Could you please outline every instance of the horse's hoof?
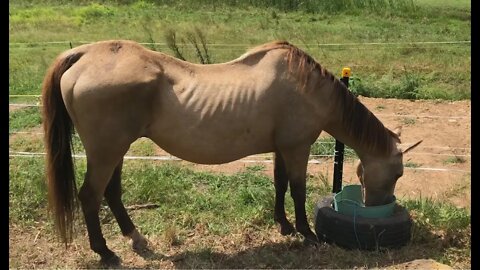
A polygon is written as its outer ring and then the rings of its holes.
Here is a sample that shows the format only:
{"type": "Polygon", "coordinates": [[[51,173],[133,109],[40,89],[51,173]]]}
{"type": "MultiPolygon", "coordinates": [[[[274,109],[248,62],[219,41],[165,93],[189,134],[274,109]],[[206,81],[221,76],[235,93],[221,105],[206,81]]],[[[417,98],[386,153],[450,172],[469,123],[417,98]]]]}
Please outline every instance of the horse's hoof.
{"type": "Polygon", "coordinates": [[[294,235],[296,233],[295,229],[291,223],[287,222],[287,223],[280,224],[279,230],[281,234],[281,235],[285,236],[288,235],[294,235]]]}
{"type": "Polygon", "coordinates": [[[148,243],[147,239],[141,234],[139,233],[137,229],[134,229],[131,234],[130,232],[129,238],[130,237],[132,241],[132,249],[135,251],[142,251],[146,249],[147,249],[148,243]]]}
{"type": "Polygon", "coordinates": [[[135,251],[144,251],[148,246],[148,242],[146,238],[140,235],[141,236],[132,241],[132,249],[135,251]]]}
{"type": "Polygon", "coordinates": [[[108,267],[115,267],[120,265],[121,264],[121,260],[117,255],[112,252],[113,253],[109,255],[101,256],[101,258],[100,263],[105,266],[108,267]]]}
{"type": "Polygon", "coordinates": [[[309,235],[304,238],[304,242],[303,242],[305,246],[319,246],[320,244],[320,243],[317,238],[314,234],[310,235],[309,235]]]}

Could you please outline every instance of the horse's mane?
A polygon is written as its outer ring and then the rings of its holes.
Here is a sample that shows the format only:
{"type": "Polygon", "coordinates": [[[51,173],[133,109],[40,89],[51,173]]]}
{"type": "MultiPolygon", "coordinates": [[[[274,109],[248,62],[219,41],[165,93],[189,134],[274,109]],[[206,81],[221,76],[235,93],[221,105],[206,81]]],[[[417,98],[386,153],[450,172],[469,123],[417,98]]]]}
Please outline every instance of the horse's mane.
{"type": "Polygon", "coordinates": [[[400,143],[400,139],[398,135],[387,128],[383,124],[376,116],[361,103],[357,97],[353,95],[349,89],[339,80],[335,78],[332,94],[333,107],[340,110],[339,114],[342,114],[341,122],[348,135],[358,138],[361,143],[371,150],[380,155],[387,155],[393,151],[394,145],[392,139],[400,143]]]}
{"type": "Polygon", "coordinates": [[[319,64],[315,59],[305,52],[299,48],[293,45],[286,41],[274,41],[253,48],[248,51],[245,56],[251,55],[259,52],[268,51],[274,49],[287,49],[287,61],[288,69],[290,73],[296,75],[302,89],[304,89],[311,73],[316,70],[325,78],[332,80],[334,80],[334,76],[328,71],[319,64]]]}
{"type": "Polygon", "coordinates": [[[324,68],[312,57],[297,47],[285,41],[274,41],[274,42],[263,44],[248,51],[245,55],[250,55],[259,52],[280,48],[288,50],[287,55],[287,61],[289,72],[297,75],[303,89],[306,85],[310,75],[314,71],[319,72],[321,78],[325,78],[333,82],[333,88],[331,98],[334,110],[341,115],[341,124],[349,136],[358,138],[362,145],[380,155],[386,155],[392,152],[394,146],[392,139],[400,142],[399,136],[384,126],[382,122],[355,97],[342,82],[337,79],[328,71],[324,68]]]}

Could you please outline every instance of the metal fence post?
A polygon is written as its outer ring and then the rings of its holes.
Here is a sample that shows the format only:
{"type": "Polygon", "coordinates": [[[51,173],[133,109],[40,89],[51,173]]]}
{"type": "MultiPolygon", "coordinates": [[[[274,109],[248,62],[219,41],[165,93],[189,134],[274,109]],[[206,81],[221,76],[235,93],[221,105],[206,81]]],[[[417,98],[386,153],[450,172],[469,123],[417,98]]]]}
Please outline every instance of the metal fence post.
{"type": "MultiPolygon", "coordinates": [[[[340,140],[335,140],[334,166],[333,185],[332,192],[337,193],[341,191],[342,187],[343,162],[344,160],[344,145],[340,140]]],[[[349,78],[351,75],[351,69],[347,67],[342,69],[342,77],[340,80],[344,83],[347,88],[349,87],[349,78]]]]}

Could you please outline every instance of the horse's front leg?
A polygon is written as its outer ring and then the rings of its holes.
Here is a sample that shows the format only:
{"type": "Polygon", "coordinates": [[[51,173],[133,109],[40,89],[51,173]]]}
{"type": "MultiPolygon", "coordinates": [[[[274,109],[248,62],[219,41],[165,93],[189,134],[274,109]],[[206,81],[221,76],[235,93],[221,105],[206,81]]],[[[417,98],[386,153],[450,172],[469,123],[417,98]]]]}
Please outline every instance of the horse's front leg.
{"type": "Polygon", "coordinates": [[[282,235],[287,235],[294,234],[295,230],[291,223],[287,219],[285,211],[285,196],[288,186],[288,178],[284,161],[280,153],[276,151],[275,155],[274,172],[275,200],[274,220],[279,223],[280,227],[280,231],[282,235]]]}
{"type": "Polygon", "coordinates": [[[287,173],[290,185],[291,193],[294,202],[296,222],[295,222],[296,230],[305,237],[305,244],[315,244],[319,242],[316,236],[312,231],[308,223],[305,209],[306,197],[306,174],[310,147],[308,146],[286,150],[282,152],[287,170],[287,173]]]}

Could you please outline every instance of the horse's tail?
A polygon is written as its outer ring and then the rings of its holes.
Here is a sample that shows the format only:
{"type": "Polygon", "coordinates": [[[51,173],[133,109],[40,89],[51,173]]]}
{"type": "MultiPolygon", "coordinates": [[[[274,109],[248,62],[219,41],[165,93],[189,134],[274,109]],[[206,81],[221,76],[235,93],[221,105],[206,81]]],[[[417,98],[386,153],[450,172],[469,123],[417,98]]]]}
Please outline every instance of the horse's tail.
{"type": "Polygon", "coordinates": [[[75,213],[77,209],[77,187],[76,189],[74,166],[72,156],[72,145],[73,123],[67,112],[60,88],[60,80],[65,71],[69,69],[82,55],[81,53],[74,53],[67,56],[62,56],[58,57],[49,69],[44,79],[42,88],[43,114],[44,139],[46,151],[46,173],[48,189],[48,200],[49,210],[54,212],[54,221],[57,232],[66,246],[73,239],[73,224],[75,213]]]}

